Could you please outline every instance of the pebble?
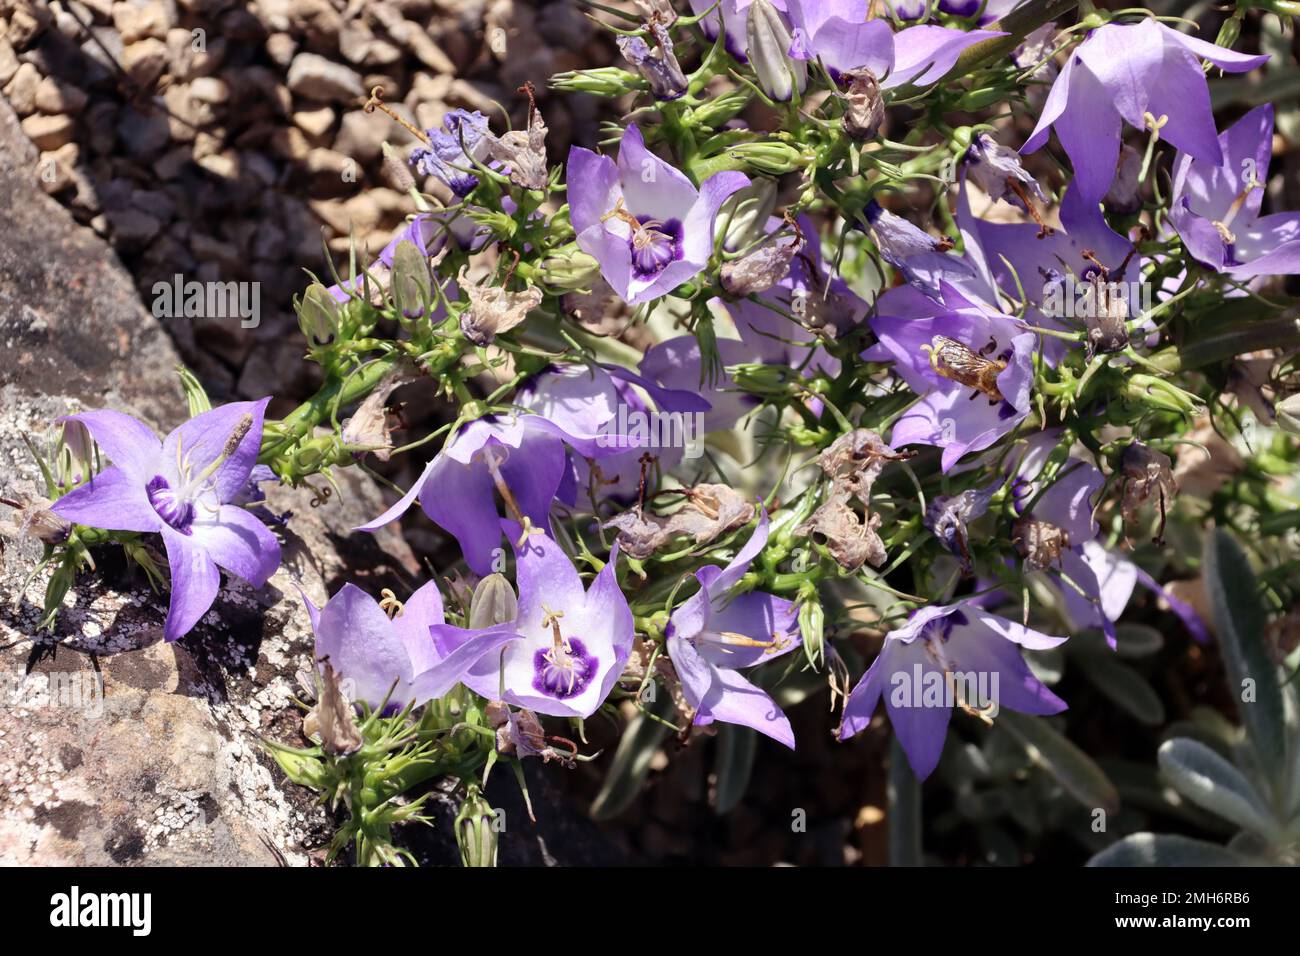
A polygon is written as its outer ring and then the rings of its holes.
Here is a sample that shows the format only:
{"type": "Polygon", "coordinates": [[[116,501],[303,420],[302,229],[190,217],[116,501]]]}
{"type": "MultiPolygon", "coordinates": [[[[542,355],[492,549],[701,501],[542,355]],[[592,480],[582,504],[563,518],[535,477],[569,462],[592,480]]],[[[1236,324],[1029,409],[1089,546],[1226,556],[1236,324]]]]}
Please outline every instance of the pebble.
{"type": "Polygon", "coordinates": [[[288,72],[288,87],[294,94],[309,99],[328,102],[351,102],[365,97],[359,75],[349,67],[329,60],[317,54],[304,52],[295,55],[288,72]]]}

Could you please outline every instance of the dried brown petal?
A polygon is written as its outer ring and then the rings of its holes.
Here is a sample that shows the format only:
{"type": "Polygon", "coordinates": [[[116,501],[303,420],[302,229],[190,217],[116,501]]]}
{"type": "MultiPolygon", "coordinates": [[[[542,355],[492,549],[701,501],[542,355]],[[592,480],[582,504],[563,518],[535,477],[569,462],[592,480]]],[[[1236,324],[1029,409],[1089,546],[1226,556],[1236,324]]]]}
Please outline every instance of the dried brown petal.
{"type": "Polygon", "coordinates": [[[487,138],[489,156],[493,159],[508,165],[510,179],[517,185],[529,190],[543,190],[548,186],[549,174],[546,159],[545,141],[548,130],[541,113],[534,105],[530,110],[527,130],[515,130],[498,137],[487,138]]]}
{"type": "Polygon", "coordinates": [[[345,444],[361,450],[359,454],[372,453],[381,461],[388,461],[394,446],[391,440],[392,421],[386,404],[393,391],[405,384],[418,380],[420,376],[416,368],[404,360],[394,367],[367,397],[352,416],[343,423],[342,438],[345,444]]]}
{"type": "Polygon", "coordinates": [[[530,310],[538,306],[543,296],[540,289],[532,287],[517,292],[509,291],[503,288],[475,284],[467,280],[465,270],[461,271],[459,281],[469,300],[469,307],[461,314],[460,327],[462,332],[474,345],[485,346],[491,344],[497,335],[510,330],[522,323],[530,310]]]}
{"type": "Polygon", "coordinates": [[[884,105],[878,80],[873,71],[863,67],[844,72],[842,79],[847,81],[847,91],[843,96],[845,109],[843,119],[844,131],[853,139],[862,141],[876,137],[884,118],[884,105]]]}
{"type": "Polygon", "coordinates": [[[820,536],[836,562],[846,570],[855,571],[866,562],[877,568],[883,564],[887,556],[883,542],[877,532],[882,520],[879,513],[864,512],[861,516],[850,504],[851,493],[833,491],[831,495],[796,532],[815,538],[820,536]]]}
{"type": "Polygon", "coordinates": [[[0,529],[7,537],[18,538],[30,536],[46,544],[59,544],[66,540],[71,529],[71,523],[50,511],[51,501],[35,492],[30,482],[24,482],[20,490],[15,490],[13,498],[0,498],[0,502],[14,509],[11,515],[0,522],[0,529]]]}
{"type": "Polygon", "coordinates": [[[324,669],[318,703],[304,720],[304,732],[310,737],[314,736],[313,730],[319,733],[323,752],[332,756],[347,756],[359,750],[364,742],[354,719],[352,708],[341,689],[339,676],[327,659],[323,661],[324,669]]]}
{"type": "Polygon", "coordinates": [[[618,530],[618,547],[634,558],[643,559],[667,547],[678,534],[690,537],[696,546],[704,545],[752,520],[755,512],[754,504],[743,495],[728,486],[717,484],[701,484],[685,491],[687,498],[682,508],[668,516],[660,516],[635,508],[618,515],[605,523],[604,528],[618,530]]]}
{"type": "Polygon", "coordinates": [[[906,452],[897,452],[874,432],[864,428],[858,428],[841,436],[831,445],[820,453],[817,460],[824,473],[831,481],[836,493],[855,495],[866,505],[872,487],[886,463],[910,458],[913,454],[906,452]]]}
{"type": "Polygon", "coordinates": [[[1179,490],[1173,476],[1171,459],[1166,455],[1137,441],[1127,447],[1121,458],[1121,468],[1124,480],[1121,510],[1126,527],[1136,521],[1139,508],[1148,500],[1155,496],[1160,519],[1154,538],[1158,544],[1162,539],[1168,510],[1179,490]]]}
{"type": "Polygon", "coordinates": [[[1051,523],[1026,517],[1018,520],[1013,527],[1012,543],[1024,559],[1024,566],[1027,571],[1042,571],[1053,564],[1060,565],[1062,551],[1070,547],[1069,536],[1063,529],[1051,523]]]}

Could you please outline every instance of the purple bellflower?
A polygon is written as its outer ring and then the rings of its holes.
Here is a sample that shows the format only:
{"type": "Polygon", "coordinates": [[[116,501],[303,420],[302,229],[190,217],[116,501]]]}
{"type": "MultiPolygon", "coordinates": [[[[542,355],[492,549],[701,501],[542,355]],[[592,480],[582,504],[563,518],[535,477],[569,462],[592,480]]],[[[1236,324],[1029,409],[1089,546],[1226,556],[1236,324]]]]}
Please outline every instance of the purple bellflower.
{"type": "Polygon", "coordinates": [[[685,175],[646,149],[640,130],[632,124],[622,136],[617,162],[581,147],[571,147],[567,166],[572,221],[580,248],[598,260],[603,277],[623,300],[633,305],[660,297],[701,272],[713,251],[714,220],[723,201],[750,182],[746,176],[736,171],[719,172],[705,181],[698,190],[685,175]]]}
{"type": "Polygon", "coordinates": [[[909,84],[922,85],[937,82],[951,69],[964,49],[982,40],[1004,34],[980,30],[962,31],[931,25],[911,26],[895,34],[886,19],[869,17],[871,3],[867,0],[787,0],[788,18],[793,27],[790,57],[802,60],[819,59],[835,82],[850,71],[865,68],[871,70],[884,90],[909,84]]]}
{"type": "Polygon", "coordinates": [[[796,743],[788,720],[770,696],[746,679],[739,671],[789,653],[801,644],[794,603],[763,592],[749,592],[729,597],[729,591],[739,582],[767,542],[769,525],[765,510],[749,540],[724,569],[710,564],[695,572],[701,589],[673,612],[665,630],[668,651],[681,682],[684,698],[694,710],[693,723],[699,726],[721,721],[750,727],[793,749],[796,743]]]}
{"type": "Polygon", "coordinates": [[[953,244],[949,239],[933,237],[906,219],[885,209],[873,198],[862,211],[881,257],[898,271],[906,282],[932,297],[939,297],[941,282],[972,276],[972,267],[959,256],[946,254],[953,244]]]}
{"type": "Polygon", "coordinates": [[[254,402],[230,403],[195,416],[160,441],[150,428],[131,416],[105,409],[68,416],[63,420],[83,424],[113,464],[55,502],[51,510],[68,521],[109,530],[161,533],[171,574],[171,596],[163,636],[172,642],[190,631],[211,606],[219,590],[221,568],[260,589],[280,564],[280,545],[274,534],[242,507],[231,503],[246,492],[261,444],[264,411],[269,398],[254,402]]]}
{"type": "Polygon", "coordinates": [[[394,712],[409,704],[421,704],[446,694],[478,659],[503,645],[510,638],[496,634],[467,642],[444,655],[435,644],[431,628],[444,624],[443,602],[435,582],[428,582],[412,594],[395,617],[390,618],[372,596],[349,582],[318,609],[303,595],[316,639],[315,659],[323,664],[327,660],[342,679],[350,701],[364,702],[373,710],[387,702],[387,711],[394,712]]]}
{"type": "Polygon", "coordinates": [[[1116,174],[1123,122],[1142,130],[1158,129],[1159,135],[1184,153],[1216,166],[1223,160],[1217,139],[1206,78],[1199,61],[1204,58],[1227,72],[1243,72],[1263,64],[1269,57],[1242,54],[1183,34],[1151,18],[1135,24],[1108,23],[1096,29],[1075,49],[1050,90],[1037,125],[1020,152],[1031,153],[1044,146],[1053,127],[1075,170],[1074,188],[1090,201],[1102,200],[1116,174]]]}
{"type": "MultiPolygon", "coordinates": [[[[430,461],[404,496],[383,514],[355,530],[372,531],[400,517],[418,499],[424,514],[458,540],[468,566],[480,576],[491,572],[500,544],[498,496],[512,519],[533,528],[548,529],[551,505],[566,483],[569,471],[565,445],[587,458],[601,458],[625,451],[628,444],[608,434],[608,425],[615,417],[619,397],[612,376],[601,366],[552,366],[521,387],[515,400],[522,413],[481,418],[461,426],[443,450],[430,461]]],[[[572,482],[564,498],[572,503],[572,482]]]]}
{"type": "Polygon", "coordinates": [[[887,634],[880,653],[848,696],[839,736],[842,741],[866,729],[882,696],[894,731],[917,778],[926,779],[939,762],[954,704],[979,715],[980,708],[999,709],[1003,707],[1023,713],[1039,715],[1059,713],[1067,706],[1035,677],[1021,655],[1020,648],[1045,649],[1060,645],[1067,639],[1045,635],[986,611],[970,601],[953,605],[923,607],[915,612],[904,626],[887,634]],[[957,694],[959,688],[968,694],[977,687],[978,701],[957,694]]]}
{"type": "Polygon", "coordinates": [[[1294,212],[1260,216],[1259,212],[1272,149],[1273,105],[1265,104],[1253,109],[1217,138],[1224,158],[1221,163],[1207,162],[1189,154],[1180,156],[1175,167],[1173,194],[1169,218],[1190,254],[1208,267],[1244,279],[1258,276],[1300,273],[1300,213],[1294,212]]]}
{"type": "Polygon", "coordinates": [[[456,196],[463,198],[468,196],[478,184],[478,177],[473,173],[474,161],[487,162],[491,138],[488,119],[478,111],[470,112],[460,109],[452,109],[444,117],[441,129],[426,130],[429,140],[428,146],[417,146],[411,150],[409,160],[422,175],[432,176],[444,182],[456,196]]]}
{"type": "Polygon", "coordinates": [[[470,641],[503,642],[500,654],[485,653],[461,680],[481,696],[552,716],[586,718],[600,708],[624,670],[634,639],[634,618],[615,576],[617,549],[586,591],[576,568],[554,540],[538,533],[521,535],[519,526],[509,521],[501,524],[516,545],[518,608],[514,621],[475,631],[447,625],[432,628],[439,652],[449,657],[470,641]]]}
{"type": "Polygon", "coordinates": [[[1037,346],[1037,334],[1024,330],[1014,318],[1000,314],[944,285],[944,305],[905,285],[889,290],[877,300],[878,315],[868,320],[879,341],[861,355],[871,361],[893,361],[896,372],[921,399],[895,423],[889,439],[890,445],[927,444],[942,448],[942,468],[946,473],[967,453],[986,449],[1011,431],[1030,412],[1030,389],[1034,379],[1033,356],[1037,346]]]}

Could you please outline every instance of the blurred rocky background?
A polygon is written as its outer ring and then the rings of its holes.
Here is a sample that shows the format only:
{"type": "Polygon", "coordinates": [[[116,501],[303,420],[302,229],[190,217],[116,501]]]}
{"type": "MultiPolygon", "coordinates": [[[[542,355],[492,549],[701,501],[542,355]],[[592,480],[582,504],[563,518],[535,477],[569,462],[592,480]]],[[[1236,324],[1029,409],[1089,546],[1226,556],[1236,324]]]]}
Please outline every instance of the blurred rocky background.
{"type": "Polygon", "coordinates": [[[563,160],[571,141],[594,141],[599,100],[581,94],[550,99],[545,83],[552,73],[615,61],[616,48],[570,0],[0,0],[0,86],[38,153],[32,180],[112,245],[150,307],[155,282],[174,280],[260,282],[260,324],[250,329],[231,319],[162,319],[182,356],[217,399],[278,396],[271,414],[282,413],[315,387],[292,312],[292,297],[306,286],[305,269],[328,276],[323,241],[339,261],[354,234],[361,250],[377,251],[413,207],[382,162],[381,143],[408,146],[414,137],[388,116],[362,109],[372,89],[418,128],[436,127],[450,108],[481,110],[498,130],[525,123],[527,102],[517,90],[526,80],[534,83],[547,122],[552,163],[563,160]]]}

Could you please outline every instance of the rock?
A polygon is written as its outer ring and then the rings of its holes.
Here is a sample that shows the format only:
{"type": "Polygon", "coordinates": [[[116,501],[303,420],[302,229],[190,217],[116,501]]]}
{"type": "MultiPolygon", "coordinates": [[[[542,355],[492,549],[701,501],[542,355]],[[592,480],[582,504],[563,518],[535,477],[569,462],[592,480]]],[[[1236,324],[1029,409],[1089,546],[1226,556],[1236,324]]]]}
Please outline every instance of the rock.
{"type": "Polygon", "coordinates": [[[174,22],[165,4],[153,0],[143,3],[114,3],[112,10],[113,22],[125,43],[130,44],[147,37],[165,39],[174,22]]]}
{"type": "Polygon", "coordinates": [[[16,52],[6,36],[0,36],[0,89],[8,84],[19,68],[20,64],[16,52]]]}
{"type": "Polygon", "coordinates": [[[153,37],[147,37],[126,46],[123,56],[123,66],[134,82],[147,89],[151,89],[166,68],[169,60],[167,47],[164,41],[153,37]]]}
{"type": "Polygon", "coordinates": [[[41,76],[36,67],[30,63],[22,63],[4,88],[4,93],[13,109],[21,116],[26,116],[36,111],[35,97],[41,82],[41,76]]]}
{"type": "Polygon", "coordinates": [[[44,113],[77,115],[85,107],[88,97],[84,91],[76,87],[47,76],[40,82],[34,97],[36,108],[44,113]]]}
{"type": "Polygon", "coordinates": [[[364,97],[364,92],[359,75],[347,66],[334,62],[316,54],[303,52],[296,55],[291,63],[288,74],[288,87],[296,95],[319,101],[349,103],[364,97]]]}
{"type": "Polygon", "coordinates": [[[410,133],[380,112],[368,113],[357,110],[344,113],[333,148],[337,152],[351,157],[364,167],[369,167],[380,162],[382,144],[386,140],[400,149],[412,139],[410,133]]]}
{"type": "Polygon", "coordinates": [[[209,37],[203,29],[188,30],[181,28],[173,28],[167,32],[166,41],[171,74],[176,80],[187,81],[214,73],[224,60],[228,44],[223,36],[209,37]]]}
{"type": "Polygon", "coordinates": [[[266,51],[271,60],[281,67],[289,66],[297,49],[297,41],[290,35],[286,33],[276,33],[267,38],[266,51]]]}
{"type": "MultiPolygon", "coordinates": [[[[259,592],[227,581],[212,612],[182,641],[167,646],[159,638],[167,597],[156,595],[111,547],[97,554],[97,571],[83,575],[65,601],[53,633],[36,631],[44,579],[20,586],[41,553],[34,540],[5,538],[0,563],[0,681],[17,695],[0,713],[0,863],[8,865],[302,865],[330,839],[331,825],[309,791],[289,784],[258,743],[264,737],[300,743],[293,674],[310,661],[313,638],[295,586],[300,583],[317,601],[360,574],[367,588],[403,587],[419,567],[398,533],[343,537],[341,532],[384,508],[385,498],[369,480],[352,469],[339,475],[343,494],[314,509],[311,489],[273,489],[271,509],[294,512],[284,527],[284,563],[270,584],[259,592]]],[[[39,474],[19,435],[43,437],[55,417],[77,408],[111,407],[130,412],[165,431],[184,418],[184,404],[173,369],[180,359],[157,320],[148,313],[114,254],[36,188],[29,173],[37,158],[8,106],[0,103],[0,199],[11,225],[0,243],[0,332],[8,362],[0,394],[0,455],[9,464],[0,480],[0,495],[39,482],[39,474]]]]}
{"type": "Polygon", "coordinates": [[[79,157],[79,146],[74,142],[70,142],[55,150],[42,153],[38,164],[40,185],[49,196],[61,192],[74,184],[73,173],[79,157]]]}
{"type": "Polygon", "coordinates": [[[8,38],[15,48],[21,51],[29,48],[33,43],[49,26],[53,18],[51,10],[42,3],[31,0],[17,0],[12,4],[7,4],[8,27],[7,32],[8,38]]]}
{"type": "Polygon", "coordinates": [[[50,116],[42,114],[34,114],[22,120],[21,125],[22,130],[36,147],[41,150],[54,150],[72,141],[75,123],[71,117],[63,115],[50,116]]]}
{"type": "Polygon", "coordinates": [[[116,130],[124,149],[131,155],[139,157],[153,157],[168,145],[170,138],[169,124],[164,112],[157,110],[145,111],[129,106],[122,109],[119,115],[116,130]]]}
{"type": "Polygon", "coordinates": [[[324,141],[326,135],[333,126],[335,119],[334,110],[328,106],[323,106],[318,108],[309,110],[302,110],[294,113],[292,118],[294,123],[304,134],[313,145],[321,145],[324,141]]]}
{"type": "Polygon", "coordinates": [[[370,8],[371,14],[382,26],[395,43],[411,52],[427,67],[436,73],[455,73],[455,65],[437,43],[431,38],[423,27],[406,19],[394,8],[382,3],[378,3],[370,8]]]}
{"type": "Polygon", "coordinates": [[[201,102],[212,104],[225,104],[229,99],[230,91],[226,82],[219,77],[205,76],[195,79],[190,85],[190,93],[192,97],[201,102]]]}

